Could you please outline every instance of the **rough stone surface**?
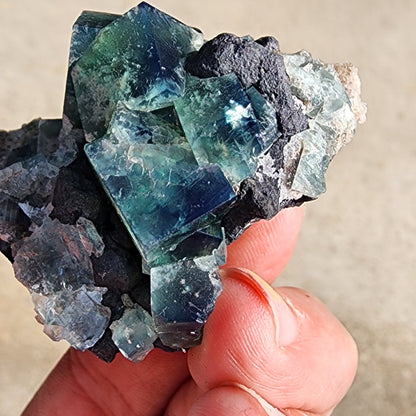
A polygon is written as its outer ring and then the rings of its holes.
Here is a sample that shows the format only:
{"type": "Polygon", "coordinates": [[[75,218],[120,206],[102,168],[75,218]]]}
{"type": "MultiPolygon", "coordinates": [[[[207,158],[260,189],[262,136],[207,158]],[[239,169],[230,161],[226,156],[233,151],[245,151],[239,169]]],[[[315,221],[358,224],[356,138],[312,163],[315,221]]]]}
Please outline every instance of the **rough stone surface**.
{"type": "Polygon", "coordinates": [[[263,38],[260,43],[230,34],[221,34],[207,43],[196,53],[188,58],[186,68],[190,73],[201,78],[212,77],[235,73],[242,84],[246,89],[253,86],[275,107],[280,129],[288,137],[307,128],[307,120],[293,100],[282,56],[274,52],[278,46],[275,42],[263,38]]]}

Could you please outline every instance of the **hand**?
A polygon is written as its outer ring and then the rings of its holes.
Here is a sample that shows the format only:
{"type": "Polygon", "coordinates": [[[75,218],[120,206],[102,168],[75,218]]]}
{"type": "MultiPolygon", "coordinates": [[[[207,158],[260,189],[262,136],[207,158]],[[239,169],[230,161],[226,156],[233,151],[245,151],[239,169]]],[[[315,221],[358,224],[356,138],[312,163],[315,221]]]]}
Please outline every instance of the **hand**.
{"type": "Polygon", "coordinates": [[[136,364],[128,361],[119,354],[111,364],[103,363],[91,353],[69,350],[52,372],[26,409],[23,416],[96,416],[114,415],[167,416],[258,416],[275,415],[296,416],[329,415],[348,390],[356,371],[357,354],[355,343],[344,328],[317,299],[301,290],[293,288],[271,289],[271,283],[287,262],[293,249],[302,218],[302,210],[294,208],[285,210],[272,220],[255,224],[230,246],[227,265],[222,269],[224,289],[206,325],[202,344],[186,353],[169,353],[158,350],[152,351],[143,362],[136,364]],[[238,270],[233,267],[248,269],[252,272],[238,270]]]}

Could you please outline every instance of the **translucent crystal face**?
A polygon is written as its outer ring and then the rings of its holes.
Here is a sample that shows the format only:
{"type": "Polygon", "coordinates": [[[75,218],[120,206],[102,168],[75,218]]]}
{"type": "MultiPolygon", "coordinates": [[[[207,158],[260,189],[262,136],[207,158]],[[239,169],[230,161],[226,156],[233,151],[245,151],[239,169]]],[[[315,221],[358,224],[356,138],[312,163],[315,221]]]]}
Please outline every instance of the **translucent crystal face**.
{"type": "Polygon", "coordinates": [[[113,322],[110,327],[112,334],[112,338],[115,344],[124,356],[134,362],[142,361],[153,348],[153,342],[158,338],[154,331],[152,318],[149,313],[137,304],[127,305],[121,318],[113,322]]]}
{"type": "Polygon", "coordinates": [[[222,287],[219,275],[216,270],[218,266],[218,260],[215,255],[201,257],[197,257],[191,260],[182,260],[178,262],[157,267],[151,269],[151,306],[156,331],[163,344],[173,348],[188,348],[198,345],[201,339],[203,326],[214,307],[215,302],[221,291],[222,287]]]}
{"type": "Polygon", "coordinates": [[[203,79],[188,76],[184,95],[173,102],[188,140],[197,160],[200,165],[215,163],[219,165],[232,185],[236,185],[253,174],[257,168],[256,157],[262,151],[259,140],[260,129],[250,101],[241,84],[234,73],[220,77],[203,79]]]}
{"type": "Polygon", "coordinates": [[[94,272],[90,257],[92,253],[97,256],[101,255],[104,248],[103,243],[94,226],[90,221],[81,217],[75,226],[62,224],[57,220],[45,219],[40,227],[37,227],[30,237],[26,238],[15,258],[14,268],[16,276],[22,283],[33,291],[47,295],[69,287],[77,289],[84,285],[94,285],[94,272]]]}
{"type": "Polygon", "coordinates": [[[213,212],[221,213],[233,199],[235,195],[230,185],[217,165],[198,166],[193,153],[180,127],[159,114],[131,111],[119,105],[108,132],[104,137],[86,145],[85,150],[87,155],[128,228],[145,260],[149,264],[160,263],[160,257],[192,233],[217,220],[213,212]]]}
{"type": "Polygon", "coordinates": [[[31,295],[38,317],[44,324],[44,332],[55,341],[63,339],[67,341],[75,348],[83,351],[95,345],[97,341],[101,338],[108,326],[111,314],[110,309],[101,304],[103,294],[107,291],[105,288],[88,287],[84,285],[74,291],[71,287],[65,288],[49,295],[41,295],[35,292],[31,295]]]}
{"type": "Polygon", "coordinates": [[[351,140],[357,125],[348,96],[336,73],[334,67],[313,59],[306,51],[291,55],[285,55],[284,59],[294,95],[305,104],[305,111],[309,118],[309,128],[291,138],[294,143],[298,142],[302,149],[298,155],[299,159],[295,174],[291,182],[291,189],[299,194],[314,198],[325,192],[325,174],[332,159],[342,146],[351,140]]]}

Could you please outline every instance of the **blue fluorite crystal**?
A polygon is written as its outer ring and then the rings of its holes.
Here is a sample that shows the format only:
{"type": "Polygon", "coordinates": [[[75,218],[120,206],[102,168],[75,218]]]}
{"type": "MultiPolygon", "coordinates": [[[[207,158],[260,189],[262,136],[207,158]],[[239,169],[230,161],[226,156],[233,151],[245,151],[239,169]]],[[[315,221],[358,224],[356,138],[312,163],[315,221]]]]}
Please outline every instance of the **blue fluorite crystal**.
{"type": "Polygon", "coordinates": [[[200,47],[203,42],[202,34],[143,2],[101,30],[99,34],[74,67],[72,75],[83,127],[87,134],[96,138],[102,136],[106,130],[118,101],[123,101],[131,110],[146,110],[164,107],[184,93],[185,75],[183,64],[185,56],[200,47]]]}
{"type": "Polygon", "coordinates": [[[42,295],[35,292],[31,296],[39,319],[44,325],[44,332],[51,338],[56,341],[64,339],[67,341],[75,348],[83,351],[93,346],[103,335],[108,325],[111,313],[109,308],[101,304],[103,294],[108,290],[105,288],[99,288],[83,285],[75,290],[70,286],[48,295],[42,295]]]}
{"type": "Polygon", "coordinates": [[[209,256],[199,257],[153,268],[151,270],[151,308],[156,332],[163,344],[173,348],[189,348],[199,344],[202,334],[203,326],[214,307],[217,298],[221,292],[222,288],[220,277],[218,271],[218,258],[213,254],[209,256]]]}
{"type": "MultiPolygon", "coordinates": [[[[224,172],[227,178],[233,185],[237,185],[244,179],[250,176],[255,172],[257,165],[256,158],[264,149],[263,143],[260,137],[260,127],[249,98],[235,74],[228,74],[220,77],[201,79],[187,75],[185,95],[173,102],[187,138],[198,162],[202,166],[211,163],[217,163],[224,172]]],[[[256,107],[263,112],[260,106],[256,107]]]]}
{"type": "Polygon", "coordinates": [[[110,125],[107,135],[85,146],[86,153],[127,226],[146,262],[151,266],[159,261],[160,256],[189,235],[215,221],[217,217],[213,213],[222,211],[233,199],[235,195],[230,185],[217,165],[198,166],[180,127],[169,121],[165,114],[129,111],[125,106],[119,105],[110,125]]]}
{"type": "Polygon", "coordinates": [[[245,91],[249,98],[256,118],[259,126],[259,139],[261,142],[261,146],[262,152],[266,150],[282,135],[278,130],[276,112],[272,104],[261,95],[255,87],[251,87],[245,91]]]}
{"type": "MultiPolygon", "coordinates": [[[[207,256],[215,253],[218,265],[223,265],[226,261],[226,249],[224,231],[220,224],[221,223],[215,223],[210,226],[194,232],[167,251],[162,254],[157,260],[157,264],[160,265],[174,263],[182,259],[207,256]]],[[[142,269],[143,273],[150,275],[150,267],[143,258],[142,263],[142,269]]]]}
{"type": "Polygon", "coordinates": [[[14,267],[16,278],[32,291],[46,295],[70,287],[76,290],[83,285],[94,285],[94,273],[90,255],[100,256],[105,247],[92,222],[84,218],[80,218],[76,225],[63,224],[56,220],[46,218],[40,227],[36,227],[32,234],[23,241],[15,258],[14,267]],[[28,269],[32,272],[27,273],[28,269]]]}
{"type": "Polygon", "coordinates": [[[153,323],[151,315],[139,305],[133,303],[130,299],[126,302],[126,308],[121,318],[113,322],[110,327],[112,334],[112,338],[114,342],[124,356],[132,361],[137,362],[143,360],[146,356],[153,348],[153,344],[157,337],[153,329],[153,323]]]}
{"type": "Polygon", "coordinates": [[[39,203],[46,202],[53,191],[54,185],[60,169],[48,162],[44,155],[39,154],[25,160],[17,162],[0,171],[0,192],[14,198],[22,198],[29,201],[36,189],[37,197],[35,202],[39,203]]]}

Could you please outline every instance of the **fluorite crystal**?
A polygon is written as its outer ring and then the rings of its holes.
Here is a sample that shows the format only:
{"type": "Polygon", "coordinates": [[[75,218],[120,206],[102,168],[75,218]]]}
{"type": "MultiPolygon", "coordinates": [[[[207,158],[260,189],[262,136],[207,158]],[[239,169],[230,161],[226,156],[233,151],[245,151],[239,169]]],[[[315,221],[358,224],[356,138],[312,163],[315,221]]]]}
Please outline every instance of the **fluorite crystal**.
{"type": "Polygon", "coordinates": [[[316,198],[325,191],[325,174],[330,162],[340,148],[351,140],[355,130],[356,122],[347,93],[340,81],[333,66],[324,64],[318,60],[314,60],[306,51],[296,54],[284,56],[287,71],[291,81],[292,92],[305,106],[304,110],[309,119],[309,128],[293,136],[289,147],[298,147],[298,165],[291,184],[291,189],[299,194],[312,198],[316,198]]]}
{"type": "Polygon", "coordinates": [[[203,326],[214,307],[217,298],[221,291],[221,283],[217,268],[219,264],[215,255],[207,256],[181,260],[178,262],[151,268],[151,305],[155,329],[164,345],[174,348],[189,348],[199,344],[202,333],[203,326]]]}
{"type": "Polygon", "coordinates": [[[83,12],[73,26],[63,118],[59,120],[35,120],[16,131],[0,133],[0,250],[12,261],[16,276],[30,291],[38,320],[52,340],[66,339],[75,349],[89,349],[103,360],[111,361],[119,351],[130,360],[141,361],[155,346],[169,351],[191,348],[201,341],[204,326],[222,289],[218,268],[226,262],[226,243],[232,242],[254,221],[270,218],[283,208],[296,205],[317,197],[325,190],[325,173],[332,158],[352,137],[357,123],[365,120],[365,106],[359,99],[359,80],[356,69],[349,64],[329,65],[312,58],[309,53],[281,54],[278,41],[270,36],[259,39],[222,34],[206,42],[201,32],[178,21],[146,3],[142,3],[122,16],[95,12],[83,12]]]}
{"type": "Polygon", "coordinates": [[[94,274],[93,267],[90,257],[93,253],[98,258],[104,250],[104,245],[93,224],[87,219],[80,217],[75,226],[60,223],[57,219],[52,220],[47,216],[43,221],[41,226],[34,227],[32,234],[22,241],[17,252],[14,257],[14,267],[16,278],[32,291],[42,294],[50,294],[69,287],[76,290],[83,285],[94,285],[94,274]]]}
{"type": "Polygon", "coordinates": [[[147,264],[157,264],[159,258],[186,235],[210,224],[216,217],[212,212],[220,213],[236,195],[219,167],[215,163],[199,167],[180,126],[155,113],[132,111],[123,106],[119,106],[115,113],[107,134],[101,138],[85,146],[86,153],[123,219],[147,264]]]}
{"type": "Polygon", "coordinates": [[[125,305],[125,309],[121,318],[113,322],[110,327],[112,332],[112,338],[115,344],[126,358],[136,362],[143,360],[148,353],[154,348],[152,343],[157,339],[151,315],[143,308],[139,304],[135,304],[129,299],[127,295],[123,295],[125,305]]]}
{"type": "Polygon", "coordinates": [[[101,30],[96,38],[79,59],[72,71],[72,75],[83,128],[86,134],[98,138],[104,134],[118,102],[123,102],[132,110],[147,110],[160,108],[168,105],[183,94],[185,85],[183,62],[186,55],[200,48],[203,43],[202,34],[143,2],[101,30]]]}
{"type": "Polygon", "coordinates": [[[174,105],[188,141],[198,163],[202,166],[212,163],[218,164],[232,185],[237,185],[255,172],[257,165],[257,156],[264,150],[260,136],[260,128],[251,103],[236,75],[232,73],[219,77],[204,79],[188,76],[186,82],[186,90],[182,97],[175,100],[174,105]]]}
{"type": "Polygon", "coordinates": [[[63,339],[67,340],[73,347],[83,351],[95,345],[103,335],[108,325],[110,319],[111,313],[110,309],[101,304],[103,294],[106,292],[106,288],[89,287],[82,285],[79,289],[73,290],[70,286],[57,291],[49,295],[42,295],[34,291],[32,294],[32,298],[37,314],[37,319],[44,324],[44,331],[50,338],[56,341],[63,339]]]}

